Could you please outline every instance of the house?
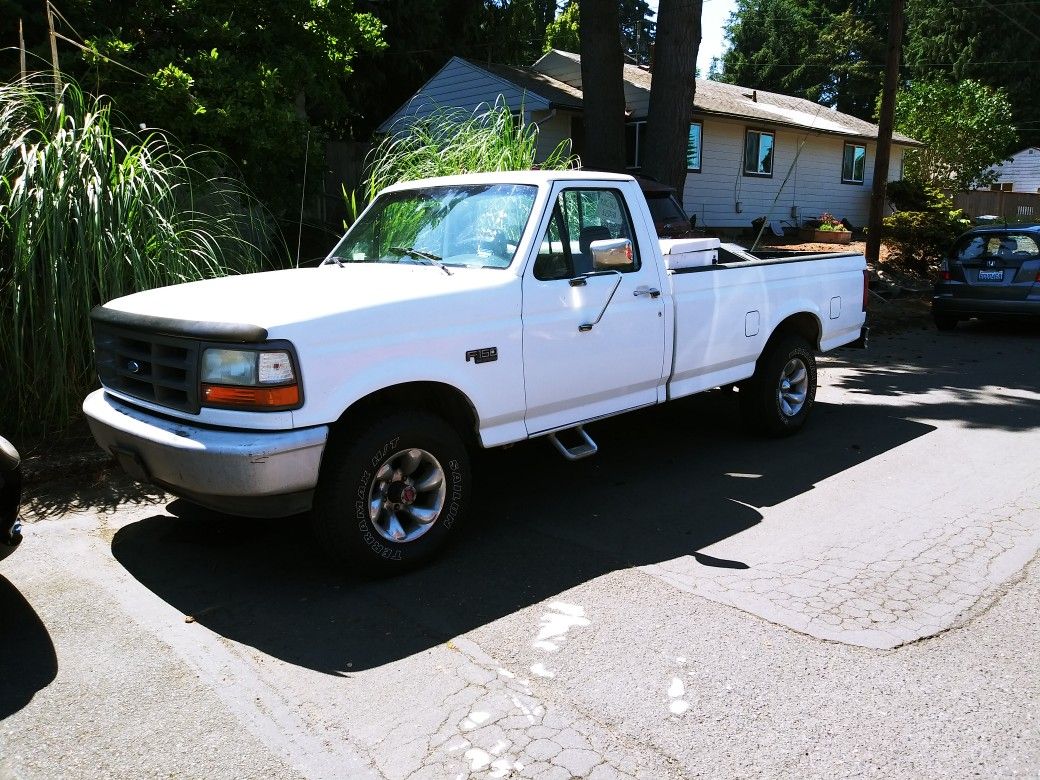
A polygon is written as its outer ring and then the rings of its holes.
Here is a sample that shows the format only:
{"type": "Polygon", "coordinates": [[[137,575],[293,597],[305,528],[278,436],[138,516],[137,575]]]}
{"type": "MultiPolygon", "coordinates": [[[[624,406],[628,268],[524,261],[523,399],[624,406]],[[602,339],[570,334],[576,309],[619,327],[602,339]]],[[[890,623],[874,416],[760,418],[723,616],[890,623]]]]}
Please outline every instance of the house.
{"type": "MultiPolygon", "coordinates": [[[[867,222],[878,126],[807,100],[708,80],[697,80],[694,121],[690,127],[687,153],[689,172],[682,198],[686,210],[702,224],[715,228],[744,228],[758,215],[795,225],[826,211],[859,227],[867,222]]],[[[454,57],[379,128],[388,133],[399,121],[447,106],[472,111],[501,99],[515,112],[539,127],[538,155],[544,157],[562,140],[571,139],[575,153],[581,154],[583,131],[580,57],[553,49],[528,68],[482,63],[454,57]]],[[[641,66],[624,65],[627,133],[627,166],[632,173],[639,173],[652,74],[641,66]]],[[[894,138],[890,171],[900,172],[904,149],[922,144],[898,133],[894,138]]]]}
{"type": "Polygon", "coordinates": [[[1010,158],[1002,163],[992,167],[990,171],[995,172],[998,177],[996,182],[985,189],[1004,192],[1040,193],[1040,147],[1029,147],[1013,154],[1010,158]]]}

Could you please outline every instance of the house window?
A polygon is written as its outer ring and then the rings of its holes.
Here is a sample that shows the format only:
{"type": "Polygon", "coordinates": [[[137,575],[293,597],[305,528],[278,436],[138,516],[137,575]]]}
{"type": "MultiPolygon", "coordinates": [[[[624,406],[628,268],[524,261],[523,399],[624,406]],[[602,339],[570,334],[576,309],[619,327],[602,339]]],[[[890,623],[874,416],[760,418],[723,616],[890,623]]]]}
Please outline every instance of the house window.
{"type": "Polygon", "coordinates": [[[626,123],[625,147],[626,151],[626,169],[638,169],[642,167],[646,138],[646,120],[626,123]]]}
{"type": "Polygon", "coordinates": [[[842,174],[842,183],[863,184],[864,180],[866,149],[864,145],[845,142],[843,155],[842,174]]]}
{"type": "Polygon", "coordinates": [[[687,170],[693,172],[700,172],[701,168],[702,128],[702,123],[698,122],[690,123],[689,128],[687,146],[687,170]]]}
{"type": "Polygon", "coordinates": [[[772,131],[754,130],[747,130],[745,138],[744,169],[744,174],[748,176],[754,176],[771,177],[773,173],[773,156],[775,135],[772,131]]]}
{"type": "Polygon", "coordinates": [[[1013,182],[1007,182],[1001,184],[1001,191],[1006,192],[1013,192],[1013,182]]]}
{"type": "Polygon", "coordinates": [[[996,192],[1000,192],[1001,190],[1001,186],[999,183],[995,183],[990,185],[990,191],[996,192]]]}

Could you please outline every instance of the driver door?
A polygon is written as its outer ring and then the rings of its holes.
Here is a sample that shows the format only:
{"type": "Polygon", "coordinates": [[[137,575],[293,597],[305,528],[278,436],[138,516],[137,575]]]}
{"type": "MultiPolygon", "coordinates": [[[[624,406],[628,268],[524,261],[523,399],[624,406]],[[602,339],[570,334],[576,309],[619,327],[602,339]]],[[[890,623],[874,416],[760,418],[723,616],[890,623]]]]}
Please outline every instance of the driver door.
{"type": "Polygon", "coordinates": [[[649,252],[644,263],[624,198],[619,188],[570,186],[559,189],[533,263],[528,264],[523,282],[523,341],[527,431],[532,435],[657,402],[664,375],[664,299],[659,269],[649,252]],[[609,269],[594,267],[593,242],[620,239],[631,241],[632,255],[628,264],[612,264],[609,269]]]}

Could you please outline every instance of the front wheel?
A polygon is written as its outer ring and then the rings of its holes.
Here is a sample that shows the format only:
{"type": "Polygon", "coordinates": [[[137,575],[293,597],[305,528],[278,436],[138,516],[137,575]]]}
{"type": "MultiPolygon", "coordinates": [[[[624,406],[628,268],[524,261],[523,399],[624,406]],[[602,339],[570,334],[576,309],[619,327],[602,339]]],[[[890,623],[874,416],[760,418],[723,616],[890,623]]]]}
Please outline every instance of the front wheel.
{"type": "Polygon", "coordinates": [[[933,320],[938,330],[943,331],[953,331],[957,326],[959,320],[956,316],[934,313],[933,316],[933,320]]]}
{"type": "Polygon", "coordinates": [[[817,369],[814,355],[808,343],[796,336],[784,336],[769,344],[758,362],[754,375],[740,385],[739,397],[742,414],[749,427],[757,432],[772,436],[785,436],[795,433],[805,422],[814,404],[817,385],[817,369]]]}
{"type": "Polygon", "coordinates": [[[352,437],[345,429],[334,434],[323,459],[322,468],[312,510],[312,521],[319,544],[341,565],[371,575],[389,575],[404,571],[434,556],[459,527],[471,492],[468,452],[456,431],[441,418],[423,411],[389,413],[352,437]]]}

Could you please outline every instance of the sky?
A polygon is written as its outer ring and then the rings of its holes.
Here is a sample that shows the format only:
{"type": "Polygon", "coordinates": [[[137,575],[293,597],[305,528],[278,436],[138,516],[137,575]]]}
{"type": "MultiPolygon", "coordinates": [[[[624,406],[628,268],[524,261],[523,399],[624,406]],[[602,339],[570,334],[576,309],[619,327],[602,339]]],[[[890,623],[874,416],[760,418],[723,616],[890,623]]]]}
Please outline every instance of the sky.
{"type": "MultiPolygon", "coordinates": [[[[724,27],[725,23],[735,7],[735,0],[703,0],[702,19],[702,35],[697,64],[702,78],[706,77],[713,57],[720,57],[725,48],[724,35],[724,27]]],[[[658,0],[648,0],[649,5],[656,15],[658,0]]]]}

